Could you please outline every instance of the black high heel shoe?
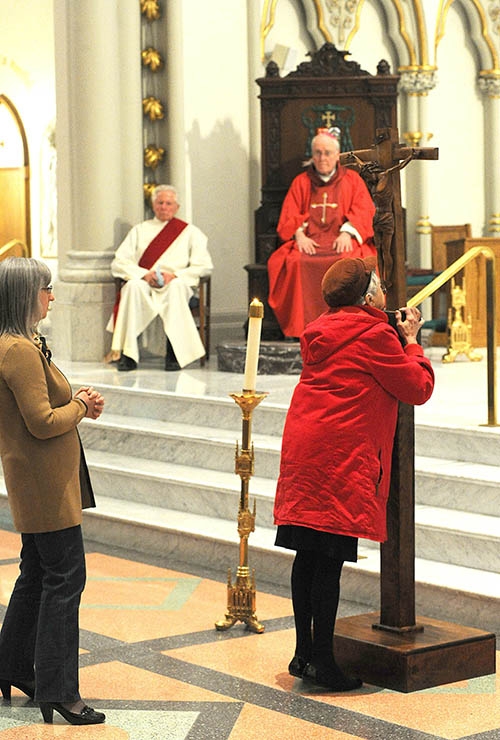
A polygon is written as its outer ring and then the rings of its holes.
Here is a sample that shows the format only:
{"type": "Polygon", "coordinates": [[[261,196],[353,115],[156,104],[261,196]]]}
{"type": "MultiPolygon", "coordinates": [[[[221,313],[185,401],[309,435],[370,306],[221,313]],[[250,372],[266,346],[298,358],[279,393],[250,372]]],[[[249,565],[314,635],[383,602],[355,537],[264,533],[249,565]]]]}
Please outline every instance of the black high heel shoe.
{"type": "Polygon", "coordinates": [[[105,715],[86,705],[83,708],[80,713],[71,712],[60,703],[50,702],[40,702],[40,709],[45,723],[53,724],[53,710],[57,711],[66,721],[73,725],[84,725],[99,724],[105,722],[105,715]]]}
{"type": "Polygon", "coordinates": [[[10,702],[11,698],[11,687],[13,686],[21,691],[27,695],[30,699],[34,699],[35,691],[35,684],[34,680],[32,681],[20,682],[22,681],[11,681],[0,679],[0,690],[4,699],[10,702]]]}

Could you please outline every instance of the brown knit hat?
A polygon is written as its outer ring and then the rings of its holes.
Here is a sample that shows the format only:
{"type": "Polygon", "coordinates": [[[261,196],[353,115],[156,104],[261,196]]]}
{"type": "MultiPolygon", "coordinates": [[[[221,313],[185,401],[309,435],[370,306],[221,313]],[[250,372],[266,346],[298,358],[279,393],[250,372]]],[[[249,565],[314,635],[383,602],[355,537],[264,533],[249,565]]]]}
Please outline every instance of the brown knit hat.
{"type": "Polygon", "coordinates": [[[342,258],[333,263],[323,276],[322,283],[322,291],[324,299],[330,307],[353,305],[357,304],[368,288],[371,273],[376,269],[377,262],[376,257],[371,256],[366,258],[342,258]]]}

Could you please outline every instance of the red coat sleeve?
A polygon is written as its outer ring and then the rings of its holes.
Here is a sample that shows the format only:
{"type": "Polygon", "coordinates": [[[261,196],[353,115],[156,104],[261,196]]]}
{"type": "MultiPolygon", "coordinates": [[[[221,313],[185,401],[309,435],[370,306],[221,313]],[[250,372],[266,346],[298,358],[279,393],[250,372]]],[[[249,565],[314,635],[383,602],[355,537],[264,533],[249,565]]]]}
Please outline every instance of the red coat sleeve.
{"type": "Polygon", "coordinates": [[[434,375],[431,363],[425,355],[421,346],[417,344],[408,344],[402,350],[400,341],[395,332],[388,330],[388,327],[381,324],[365,334],[363,338],[367,346],[366,355],[369,359],[369,370],[378,383],[389,393],[401,402],[412,405],[420,405],[426,402],[432,394],[434,386],[434,375]]]}

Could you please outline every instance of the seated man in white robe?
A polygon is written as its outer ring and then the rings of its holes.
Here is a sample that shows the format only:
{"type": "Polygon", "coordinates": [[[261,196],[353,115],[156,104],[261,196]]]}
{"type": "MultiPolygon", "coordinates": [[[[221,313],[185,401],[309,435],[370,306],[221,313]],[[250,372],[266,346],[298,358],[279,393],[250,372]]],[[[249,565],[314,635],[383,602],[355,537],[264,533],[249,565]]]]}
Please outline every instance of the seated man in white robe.
{"type": "Polygon", "coordinates": [[[132,228],[117,250],[111,265],[112,276],[125,280],[107,329],[113,332],[111,351],[121,355],[117,366],[120,371],[135,370],[139,361],[139,337],[156,316],[160,316],[171,350],[167,355],[165,370],[175,370],[184,367],[205,355],[205,350],[188,303],[201,277],[212,274],[213,265],[207,246],[207,238],[200,229],[175,217],[179,207],[175,188],[170,185],[158,185],[152,193],[152,205],[155,217],[145,221],[132,228]]]}

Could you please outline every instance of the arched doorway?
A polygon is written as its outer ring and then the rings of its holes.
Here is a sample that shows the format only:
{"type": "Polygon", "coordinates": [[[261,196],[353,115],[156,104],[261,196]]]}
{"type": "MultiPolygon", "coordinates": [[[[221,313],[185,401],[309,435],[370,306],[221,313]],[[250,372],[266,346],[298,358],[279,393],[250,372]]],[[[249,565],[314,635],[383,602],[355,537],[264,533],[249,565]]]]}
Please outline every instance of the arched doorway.
{"type": "Polygon", "coordinates": [[[29,156],[26,135],[22,121],[16,109],[10,100],[4,95],[0,95],[0,191],[2,195],[2,207],[0,211],[0,249],[12,241],[18,241],[26,245],[27,255],[31,255],[30,200],[30,183],[29,156]]]}

